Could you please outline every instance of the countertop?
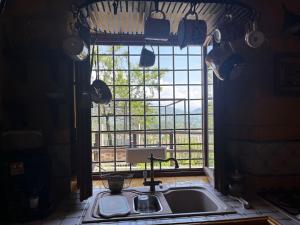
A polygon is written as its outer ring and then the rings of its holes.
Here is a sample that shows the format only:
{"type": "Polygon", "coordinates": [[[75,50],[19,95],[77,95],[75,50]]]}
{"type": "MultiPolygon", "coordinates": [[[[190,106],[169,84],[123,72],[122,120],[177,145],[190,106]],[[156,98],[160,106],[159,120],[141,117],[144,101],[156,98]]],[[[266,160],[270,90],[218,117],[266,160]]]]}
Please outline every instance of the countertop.
{"type": "MultiPolygon", "coordinates": [[[[241,203],[228,197],[223,195],[217,191],[210,185],[204,182],[197,182],[194,181],[190,182],[177,182],[175,186],[201,186],[206,188],[220,198],[224,202],[235,210],[237,212],[233,214],[216,215],[180,217],[173,218],[141,219],[126,221],[111,222],[91,223],[86,223],[92,225],[106,225],[136,225],[159,224],[170,224],[183,223],[185,224],[199,222],[223,220],[244,218],[248,218],[268,216],[271,217],[279,222],[283,225],[295,225],[300,224],[300,221],[294,220],[267,203],[258,197],[254,197],[251,199],[247,199],[250,203],[252,207],[251,209],[244,209],[241,204],[241,203]]],[[[92,205],[93,197],[80,203],[78,191],[67,197],[60,205],[54,213],[45,219],[28,223],[28,225],[71,225],[82,224],[82,221],[90,206],[92,205]]],[[[94,193],[95,195],[104,190],[105,189],[95,188],[94,193]]]]}

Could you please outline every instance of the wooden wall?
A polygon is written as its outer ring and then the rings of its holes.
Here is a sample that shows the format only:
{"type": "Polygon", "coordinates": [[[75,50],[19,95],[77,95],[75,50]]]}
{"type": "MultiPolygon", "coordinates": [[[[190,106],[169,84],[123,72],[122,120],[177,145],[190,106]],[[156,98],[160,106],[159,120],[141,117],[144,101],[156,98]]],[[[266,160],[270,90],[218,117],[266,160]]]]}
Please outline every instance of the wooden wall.
{"type": "MultiPolygon", "coordinates": [[[[299,185],[300,168],[298,163],[300,160],[300,96],[279,96],[275,94],[275,80],[276,66],[273,58],[278,54],[287,53],[299,53],[300,47],[300,37],[282,34],[283,16],[283,10],[281,5],[283,1],[279,0],[273,1],[266,1],[253,0],[255,1],[244,1],[251,5],[261,13],[260,27],[268,39],[260,49],[252,49],[245,45],[243,39],[235,43],[238,50],[246,59],[248,65],[245,73],[239,78],[235,80],[222,83],[225,105],[223,114],[225,143],[224,150],[226,153],[226,159],[227,176],[231,173],[234,168],[238,168],[248,175],[255,185],[259,186],[259,183],[268,186],[268,184],[274,185],[274,179],[279,181],[275,184],[292,186],[299,185]],[[255,182],[253,176],[262,181],[273,179],[272,182],[255,182]]],[[[300,1],[289,0],[284,2],[289,9],[300,14],[300,1]]],[[[225,178],[230,182],[228,177],[225,178]]]]}
{"type": "Polygon", "coordinates": [[[32,0],[24,1],[8,0],[6,11],[0,17],[1,40],[0,57],[0,126],[1,132],[11,130],[36,130],[42,132],[45,145],[45,151],[47,151],[52,161],[51,173],[52,177],[53,195],[58,198],[63,196],[70,191],[71,167],[71,158],[70,131],[72,109],[70,109],[72,76],[71,65],[71,61],[66,57],[61,48],[63,39],[68,35],[67,31],[69,24],[69,15],[67,12],[70,7],[71,1],[45,0],[32,0]]]}

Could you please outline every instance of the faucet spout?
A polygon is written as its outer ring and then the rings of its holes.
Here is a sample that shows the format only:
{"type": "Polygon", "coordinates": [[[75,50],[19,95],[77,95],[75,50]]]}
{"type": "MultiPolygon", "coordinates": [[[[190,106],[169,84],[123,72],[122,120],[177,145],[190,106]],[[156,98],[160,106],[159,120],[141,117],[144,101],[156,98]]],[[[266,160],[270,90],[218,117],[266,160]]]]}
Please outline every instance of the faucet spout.
{"type": "Polygon", "coordinates": [[[154,161],[164,162],[173,161],[175,164],[175,169],[179,168],[178,161],[174,158],[162,159],[158,158],[154,158],[152,152],[150,158],[150,162],[151,169],[150,174],[150,181],[147,181],[146,177],[144,180],[144,185],[146,186],[150,186],[150,191],[153,192],[155,191],[155,186],[163,182],[160,181],[155,181],[154,178],[154,165],[153,167],[154,161]]]}
{"type": "MultiPolygon", "coordinates": [[[[175,165],[175,169],[178,169],[179,167],[178,161],[174,158],[173,157],[166,159],[161,159],[153,157],[153,161],[165,162],[172,161],[173,161],[175,165]]],[[[149,159],[151,160],[151,156],[149,159]]]]}

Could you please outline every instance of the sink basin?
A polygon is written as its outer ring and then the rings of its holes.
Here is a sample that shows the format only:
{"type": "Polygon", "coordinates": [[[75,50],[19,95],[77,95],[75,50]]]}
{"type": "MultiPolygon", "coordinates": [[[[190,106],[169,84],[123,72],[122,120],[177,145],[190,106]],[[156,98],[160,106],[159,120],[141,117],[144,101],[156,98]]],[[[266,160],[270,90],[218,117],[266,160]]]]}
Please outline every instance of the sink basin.
{"type": "Polygon", "coordinates": [[[142,195],[136,196],[133,201],[134,203],[134,210],[139,213],[151,213],[158,212],[162,210],[162,207],[160,202],[157,196],[148,194],[144,194],[142,195]]]}
{"type": "Polygon", "coordinates": [[[165,193],[164,194],[164,198],[165,196],[167,202],[173,213],[184,213],[207,212],[214,212],[219,211],[226,208],[226,206],[205,189],[176,189],[174,190],[170,190],[165,193]]]}

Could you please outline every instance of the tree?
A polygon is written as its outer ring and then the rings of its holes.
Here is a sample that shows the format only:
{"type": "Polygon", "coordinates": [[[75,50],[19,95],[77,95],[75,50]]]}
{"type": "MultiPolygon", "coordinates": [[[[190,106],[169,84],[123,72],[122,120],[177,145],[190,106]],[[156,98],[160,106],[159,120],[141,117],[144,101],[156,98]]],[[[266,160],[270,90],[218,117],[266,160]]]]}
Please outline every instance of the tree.
{"type": "MultiPolygon", "coordinates": [[[[157,68],[153,68],[150,70],[143,70],[137,65],[131,63],[130,78],[130,81],[125,70],[113,70],[117,68],[128,68],[128,63],[127,59],[128,51],[119,52],[122,48],[121,46],[111,46],[109,50],[110,52],[117,51],[121,55],[114,58],[109,55],[94,55],[94,69],[99,69],[102,71],[95,72],[97,77],[110,85],[114,84],[118,85],[111,89],[111,90],[116,101],[115,112],[113,110],[113,103],[108,105],[100,105],[100,114],[105,117],[105,125],[106,131],[112,131],[112,121],[109,120],[114,116],[114,113],[121,115],[128,115],[129,109],[129,92],[130,94],[130,99],[135,101],[131,101],[130,104],[131,115],[144,115],[144,113],[151,114],[155,111],[155,108],[151,107],[149,102],[140,101],[144,98],[144,82],[148,84],[157,84],[158,78],[164,76],[165,72],[161,72],[158,74],[157,68]],[[129,84],[132,83],[136,84],[129,89],[129,84]],[[113,80],[113,73],[114,75],[114,83],[113,80]]],[[[155,92],[158,91],[159,86],[149,86],[147,89],[147,97],[152,98],[155,96],[155,92]]],[[[144,118],[139,117],[131,121],[132,127],[137,128],[144,123],[144,118]]],[[[128,120],[123,121],[116,121],[116,126],[119,126],[125,130],[128,130],[128,120]]],[[[150,117],[147,117],[146,124],[154,124],[159,122],[150,117]]],[[[108,133],[108,146],[113,146],[113,139],[111,133],[108,133]]],[[[95,47],[93,51],[96,51],[95,47]]],[[[124,138],[125,140],[125,133],[124,138]]]]}

